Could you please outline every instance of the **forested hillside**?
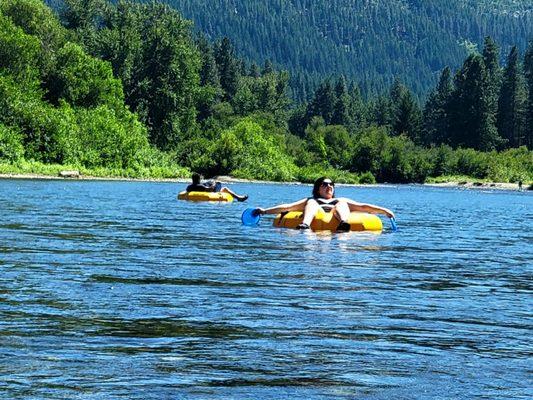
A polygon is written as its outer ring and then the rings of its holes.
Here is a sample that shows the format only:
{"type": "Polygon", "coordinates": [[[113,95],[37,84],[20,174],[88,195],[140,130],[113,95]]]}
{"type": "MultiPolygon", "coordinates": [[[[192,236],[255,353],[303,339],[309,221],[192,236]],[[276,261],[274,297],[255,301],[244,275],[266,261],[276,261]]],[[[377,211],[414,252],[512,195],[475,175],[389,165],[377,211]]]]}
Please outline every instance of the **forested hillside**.
{"type": "Polygon", "coordinates": [[[0,5],[0,171],[30,171],[36,164],[41,170],[53,164],[88,170],[92,174],[139,176],[184,176],[195,170],[209,176],[226,175],[250,179],[311,181],[324,174],[342,182],[419,182],[444,175],[461,175],[497,181],[533,182],[533,40],[522,53],[517,45],[503,51],[491,37],[485,37],[479,51],[466,55],[457,69],[444,68],[422,107],[410,87],[398,78],[378,96],[363,97],[358,83],[341,75],[321,79],[305,103],[294,102],[289,93],[290,74],[266,63],[260,67],[239,57],[229,38],[212,41],[193,31],[193,24],[169,5],[119,0],[115,4],[104,0],[67,0],[56,15],[40,0],[1,0],[0,5]]]}
{"type": "Polygon", "coordinates": [[[318,81],[331,74],[345,76],[360,83],[363,94],[380,93],[391,85],[394,77],[399,77],[416,95],[424,96],[435,83],[441,70],[447,66],[456,70],[474,46],[481,48],[485,36],[490,36],[501,46],[503,54],[507,54],[511,46],[516,45],[521,52],[525,50],[528,38],[533,37],[533,0],[295,0],[164,0],[195,22],[197,30],[214,40],[227,36],[232,41],[238,55],[262,65],[268,59],[281,69],[286,69],[291,73],[295,96],[299,100],[306,99],[318,81]]]}

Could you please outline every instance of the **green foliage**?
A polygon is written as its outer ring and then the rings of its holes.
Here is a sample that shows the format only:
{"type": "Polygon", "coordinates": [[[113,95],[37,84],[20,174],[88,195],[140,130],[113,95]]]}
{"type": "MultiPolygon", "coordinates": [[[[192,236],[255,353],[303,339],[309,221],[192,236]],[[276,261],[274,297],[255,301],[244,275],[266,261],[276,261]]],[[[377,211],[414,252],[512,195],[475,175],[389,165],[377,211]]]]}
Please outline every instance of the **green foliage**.
{"type": "Polygon", "coordinates": [[[206,176],[212,176],[220,174],[216,161],[215,154],[215,143],[211,140],[201,136],[180,142],[179,144],[173,153],[175,161],[179,164],[206,176]]]}
{"type": "Polygon", "coordinates": [[[148,14],[144,23],[143,41],[144,45],[141,72],[141,77],[136,78],[146,84],[141,86],[139,110],[145,117],[144,121],[150,126],[152,142],[161,149],[172,149],[182,137],[196,128],[196,117],[195,101],[198,90],[200,61],[198,54],[190,35],[190,23],[182,19],[180,15],[166,6],[154,3],[143,10],[148,14]]]}
{"type": "Polygon", "coordinates": [[[498,105],[497,125],[500,134],[507,142],[507,147],[517,147],[526,143],[525,132],[527,99],[526,88],[521,64],[516,46],[514,46],[509,53],[507,64],[503,74],[502,83],[498,105]]]}
{"type": "Polygon", "coordinates": [[[496,148],[501,141],[495,126],[495,116],[491,108],[491,95],[488,74],[483,59],[480,55],[471,55],[465,61],[462,68],[455,75],[455,85],[450,106],[449,133],[450,137],[449,142],[455,147],[468,147],[486,151],[496,148]]]}
{"type": "Polygon", "coordinates": [[[403,134],[405,135],[415,142],[420,143],[421,141],[421,126],[422,118],[421,111],[412,94],[404,85],[396,81],[391,90],[391,98],[393,105],[393,110],[392,131],[397,135],[403,134]]]}
{"type": "Polygon", "coordinates": [[[385,128],[372,127],[362,131],[354,147],[351,170],[357,172],[369,172],[380,182],[395,182],[399,183],[414,182],[424,182],[425,178],[430,175],[433,169],[430,151],[418,147],[410,140],[404,136],[391,137],[387,135],[385,128]]]}
{"type": "Polygon", "coordinates": [[[376,180],[373,174],[367,171],[361,174],[360,175],[359,179],[359,183],[364,184],[375,184],[376,182],[376,180]]]}
{"type": "Polygon", "coordinates": [[[22,135],[16,129],[8,127],[0,123],[0,160],[6,162],[15,162],[23,158],[24,152],[24,147],[22,143],[22,135]]]}
{"type": "Polygon", "coordinates": [[[351,161],[352,140],[345,127],[338,125],[324,125],[323,119],[319,117],[315,117],[306,130],[306,139],[309,146],[308,148],[310,153],[314,154],[314,159],[318,162],[328,163],[333,167],[339,169],[348,169],[351,161]]]}
{"type": "Polygon", "coordinates": [[[360,172],[370,172],[375,176],[379,173],[380,169],[381,156],[385,143],[388,139],[387,130],[383,127],[377,128],[373,126],[362,131],[355,144],[352,157],[350,170],[360,172]]]}
{"type": "Polygon", "coordinates": [[[10,75],[17,81],[21,83],[29,83],[35,85],[39,77],[39,61],[41,57],[41,47],[38,38],[25,34],[22,29],[17,27],[6,17],[0,14],[0,74],[10,75]]]}
{"type": "MultiPolygon", "coordinates": [[[[41,80],[41,85],[46,88],[49,74],[55,70],[56,63],[55,58],[57,50],[66,43],[69,34],[61,25],[50,9],[45,6],[41,0],[5,0],[0,3],[0,14],[4,15],[16,26],[24,32],[24,44],[17,47],[20,53],[19,57],[12,58],[8,56],[12,61],[24,63],[27,69],[31,69],[33,76],[37,75],[41,80]]],[[[0,29],[0,31],[8,32],[8,30],[0,29]]]]}
{"type": "Polygon", "coordinates": [[[433,168],[431,172],[431,176],[452,175],[457,169],[458,161],[457,154],[450,146],[446,145],[441,145],[438,147],[429,149],[429,156],[432,161],[433,159],[433,168]]]}
{"type": "Polygon", "coordinates": [[[270,134],[264,131],[260,125],[248,119],[243,119],[233,127],[224,131],[215,145],[214,157],[222,173],[230,173],[234,176],[265,180],[293,180],[296,168],[288,156],[280,151],[280,143],[270,134]]]}
{"type": "Polygon", "coordinates": [[[109,64],[86,54],[81,46],[66,41],[67,35],[53,15],[41,2],[34,0],[8,0],[0,4],[0,159],[27,165],[45,163],[57,163],[84,168],[102,169],[137,176],[144,174],[171,174],[179,171],[172,164],[170,158],[149,147],[146,128],[140,123],[137,116],[128,111],[124,104],[121,81],[114,78],[109,64]]]}
{"type": "Polygon", "coordinates": [[[525,135],[525,144],[528,148],[533,149],[533,39],[529,43],[526,53],[524,57],[524,72],[527,88],[527,94],[526,117],[525,128],[526,126],[525,135]]]}
{"type": "Polygon", "coordinates": [[[509,149],[500,153],[492,153],[489,158],[490,166],[488,172],[488,178],[495,182],[519,182],[517,181],[529,182],[533,182],[533,152],[528,150],[524,145],[519,148],[509,149]]]}
{"type": "Polygon", "coordinates": [[[68,6],[63,9],[62,18],[67,28],[72,30],[83,31],[89,30],[93,26],[98,23],[98,19],[101,15],[103,6],[105,2],[104,0],[64,0],[64,3],[68,6]]]}
{"type": "MultiPolygon", "coordinates": [[[[183,19],[178,12],[161,3],[139,4],[120,0],[116,5],[109,4],[98,11],[102,14],[103,24],[94,23],[91,29],[84,29],[79,32],[81,39],[92,54],[110,62],[114,72],[123,81],[126,102],[131,108],[149,128],[151,142],[161,149],[171,149],[196,129],[196,111],[195,103],[199,95],[211,96],[210,91],[199,91],[200,56],[191,35],[190,22],[183,19]]],[[[83,9],[69,6],[65,11],[72,18],[85,18],[83,9]]],[[[204,103],[209,106],[208,99],[203,98],[204,103]]]]}
{"type": "Polygon", "coordinates": [[[314,155],[307,150],[307,146],[305,141],[297,136],[293,135],[289,133],[290,134],[285,135],[285,146],[287,155],[294,160],[294,163],[299,167],[307,166],[313,164],[314,160],[314,155]]]}
{"type": "Polygon", "coordinates": [[[274,72],[254,78],[252,77],[242,77],[239,83],[239,86],[233,100],[235,112],[239,115],[244,116],[258,111],[268,113],[275,116],[276,121],[278,125],[282,125],[286,123],[288,112],[289,101],[286,88],[289,76],[285,73],[272,73],[274,72]]]}
{"type": "Polygon", "coordinates": [[[305,140],[307,144],[309,152],[314,155],[313,159],[315,163],[322,161],[326,161],[327,157],[327,152],[324,134],[325,123],[322,117],[314,117],[308,126],[305,131],[305,140]]]}
{"type": "Polygon", "coordinates": [[[518,180],[529,181],[533,180],[533,152],[527,150],[525,146],[514,149],[510,149],[500,153],[494,151],[489,153],[478,152],[472,149],[457,149],[454,155],[457,160],[457,165],[454,173],[481,179],[485,179],[497,182],[517,182],[518,180]]]}
{"type": "Polygon", "coordinates": [[[299,168],[297,172],[296,179],[301,182],[308,183],[312,183],[320,177],[325,176],[329,177],[338,183],[351,184],[375,184],[377,179],[369,172],[365,172],[361,174],[358,174],[343,170],[336,169],[331,167],[325,167],[321,164],[315,164],[299,168]]]}
{"type": "Polygon", "coordinates": [[[117,109],[124,101],[121,82],[114,77],[110,64],[94,58],[86,54],[80,46],[72,43],[68,43],[58,51],[55,70],[50,77],[50,86],[48,94],[49,98],[55,103],[63,100],[76,107],[92,108],[101,105],[106,105],[117,109]]]}
{"type": "Polygon", "coordinates": [[[408,138],[400,136],[391,138],[383,149],[381,155],[381,170],[377,177],[379,181],[390,182],[397,182],[401,183],[416,182],[422,183],[429,174],[431,170],[431,164],[428,158],[428,153],[414,145],[408,138]]]}
{"type": "Polygon", "coordinates": [[[423,127],[424,131],[422,141],[425,144],[447,143],[449,141],[448,132],[450,123],[449,119],[450,103],[453,90],[453,85],[451,79],[451,71],[447,66],[442,72],[437,87],[431,92],[425,105],[423,119],[423,127]]]}
{"type": "Polygon", "coordinates": [[[473,177],[482,179],[488,177],[488,153],[479,152],[472,149],[459,149],[456,151],[457,155],[457,173],[473,177]]]}
{"type": "Polygon", "coordinates": [[[94,109],[81,109],[76,114],[76,119],[78,130],[76,135],[71,135],[71,139],[75,142],[73,146],[75,150],[69,154],[69,159],[89,168],[99,167],[118,168],[124,169],[137,167],[143,164],[143,159],[139,156],[139,151],[148,147],[146,130],[132,114],[122,118],[106,106],[100,106],[94,109]]]}
{"type": "Polygon", "coordinates": [[[239,74],[237,62],[234,52],[233,46],[230,40],[226,37],[225,37],[215,45],[215,60],[218,67],[220,79],[220,84],[224,93],[224,99],[228,101],[234,97],[238,89],[238,84],[239,74]]]}
{"type": "MultiPolygon", "coordinates": [[[[121,169],[101,167],[93,168],[87,168],[79,165],[59,164],[46,164],[36,161],[31,161],[22,160],[12,163],[0,163],[0,174],[30,174],[54,176],[57,177],[60,172],[64,170],[78,170],[83,177],[127,178],[161,179],[180,178],[186,178],[190,177],[190,170],[174,165],[170,164],[165,160],[160,164],[143,167],[139,169],[121,169]]],[[[155,150],[160,156],[163,154],[155,150]]]]}
{"type": "Polygon", "coordinates": [[[6,125],[16,127],[22,133],[26,158],[47,162],[63,162],[64,158],[63,150],[60,145],[63,139],[69,132],[69,118],[59,110],[42,101],[38,90],[30,91],[26,87],[18,85],[12,78],[0,76],[0,121],[6,125]]]}
{"type": "Polygon", "coordinates": [[[67,31],[62,27],[50,8],[46,7],[41,0],[3,0],[0,4],[0,13],[9,18],[15,26],[19,27],[23,30],[25,34],[39,38],[45,53],[61,46],[65,41],[68,35],[67,31]]]}
{"type": "Polygon", "coordinates": [[[337,99],[334,89],[329,79],[322,82],[315,92],[313,98],[308,105],[306,115],[307,121],[311,121],[315,117],[321,117],[327,125],[331,124],[335,110],[335,106],[337,99]]]}

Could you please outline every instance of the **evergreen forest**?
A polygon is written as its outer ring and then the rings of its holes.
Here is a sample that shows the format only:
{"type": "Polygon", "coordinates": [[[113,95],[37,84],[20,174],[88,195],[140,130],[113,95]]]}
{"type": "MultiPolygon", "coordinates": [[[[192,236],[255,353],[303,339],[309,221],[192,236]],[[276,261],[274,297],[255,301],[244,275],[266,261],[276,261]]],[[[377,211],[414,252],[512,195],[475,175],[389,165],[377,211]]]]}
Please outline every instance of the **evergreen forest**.
{"type": "MultiPolygon", "coordinates": [[[[0,172],[50,172],[65,168],[76,168],[90,175],[138,177],[186,177],[194,170],[207,176],[226,175],[250,179],[309,182],[324,174],[340,182],[359,183],[390,182],[424,182],[431,178],[464,176],[502,182],[533,182],[533,43],[500,43],[497,35],[484,37],[479,48],[470,47],[457,67],[443,65],[423,104],[411,83],[398,74],[384,90],[365,96],[361,81],[335,67],[317,82],[304,101],[296,100],[291,89],[292,73],[265,59],[261,64],[238,55],[235,42],[227,37],[214,38],[201,32],[177,10],[163,3],[93,0],[66,0],[54,12],[42,0],[0,0],[0,172]]],[[[429,2],[409,1],[404,3],[424,9],[429,2]]],[[[522,21],[523,11],[517,4],[516,21],[522,21]]],[[[277,1],[277,6],[306,3],[277,1]]],[[[325,9],[341,3],[332,0],[325,9]]],[[[464,2],[469,7],[482,2],[464,2]]],[[[369,6],[380,2],[363,1],[369,6]]]]}
{"type": "Polygon", "coordinates": [[[423,98],[436,83],[440,72],[447,66],[455,70],[472,49],[481,49],[485,37],[490,36],[497,42],[506,55],[515,44],[522,53],[527,45],[527,39],[533,37],[533,0],[282,0],[164,0],[196,24],[197,30],[212,40],[228,36],[241,58],[261,64],[270,59],[276,67],[290,72],[292,95],[298,101],[308,100],[322,79],[333,73],[357,81],[364,97],[380,93],[390,87],[395,77],[401,79],[417,97],[423,98]]]}

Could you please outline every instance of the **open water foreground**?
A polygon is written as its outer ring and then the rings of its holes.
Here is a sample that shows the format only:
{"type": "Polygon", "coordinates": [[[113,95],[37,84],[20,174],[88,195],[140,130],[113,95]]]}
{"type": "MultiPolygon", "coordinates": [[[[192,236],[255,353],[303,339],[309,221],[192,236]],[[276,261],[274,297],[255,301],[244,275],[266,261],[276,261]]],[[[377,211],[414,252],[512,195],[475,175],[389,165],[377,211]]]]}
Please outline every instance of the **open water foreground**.
{"type": "Polygon", "coordinates": [[[231,189],[251,196],[246,203],[192,203],[175,199],[186,184],[141,182],[0,180],[0,399],[532,399],[532,313],[533,197],[531,192],[477,190],[415,186],[337,187],[337,195],[388,207],[397,214],[398,232],[391,232],[386,218],[382,235],[364,233],[318,234],[272,227],[272,216],[263,218],[260,227],[242,227],[239,217],[245,208],[293,201],[310,195],[310,185],[232,184],[231,189]]]}

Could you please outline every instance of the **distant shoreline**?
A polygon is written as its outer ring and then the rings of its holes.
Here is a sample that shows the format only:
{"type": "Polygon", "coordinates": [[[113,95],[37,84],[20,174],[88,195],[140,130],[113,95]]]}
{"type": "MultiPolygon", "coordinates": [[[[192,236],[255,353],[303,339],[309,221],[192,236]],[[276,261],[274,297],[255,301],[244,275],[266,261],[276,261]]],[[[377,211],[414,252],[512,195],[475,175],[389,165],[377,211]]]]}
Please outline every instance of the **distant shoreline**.
{"type": "MultiPolygon", "coordinates": [[[[100,177],[80,175],[79,177],[67,177],[39,174],[0,174],[0,179],[41,180],[85,181],[115,181],[148,182],[166,182],[185,183],[191,180],[187,178],[137,178],[115,177],[100,177]]],[[[462,181],[459,182],[425,183],[421,185],[427,186],[472,189],[519,190],[519,183],[484,182],[474,181],[462,181]]],[[[219,176],[214,179],[228,183],[270,183],[296,185],[303,185],[306,183],[298,182],[274,182],[235,178],[228,176],[219,176]]],[[[381,184],[339,184],[345,186],[365,187],[366,186],[378,186],[381,184]]],[[[522,191],[527,191],[529,186],[527,183],[522,186],[522,191]]],[[[380,185],[400,185],[402,184],[383,183],[380,185]]]]}

